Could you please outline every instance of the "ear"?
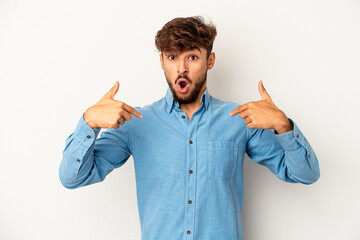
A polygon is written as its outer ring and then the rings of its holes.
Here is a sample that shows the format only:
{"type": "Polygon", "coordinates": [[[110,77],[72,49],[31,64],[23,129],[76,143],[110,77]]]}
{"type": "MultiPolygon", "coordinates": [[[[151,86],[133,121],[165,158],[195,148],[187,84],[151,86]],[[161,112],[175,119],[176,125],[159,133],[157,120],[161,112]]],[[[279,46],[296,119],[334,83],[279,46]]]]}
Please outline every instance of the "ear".
{"type": "Polygon", "coordinates": [[[163,55],[161,52],[160,55],[161,68],[164,69],[163,55]]]}
{"type": "Polygon", "coordinates": [[[215,62],[215,54],[213,51],[209,56],[207,66],[208,64],[207,68],[210,70],[213,66],[215,62]]]}

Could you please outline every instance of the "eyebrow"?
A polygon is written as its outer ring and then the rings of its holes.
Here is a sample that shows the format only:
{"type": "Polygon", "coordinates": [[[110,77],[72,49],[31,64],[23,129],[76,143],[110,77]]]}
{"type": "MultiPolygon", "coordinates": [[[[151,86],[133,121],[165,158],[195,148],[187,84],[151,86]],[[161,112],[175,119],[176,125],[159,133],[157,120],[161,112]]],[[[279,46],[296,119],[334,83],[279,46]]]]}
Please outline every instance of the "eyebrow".
{"type": "Polygon", "coordinates": [[[201,49],[198,47],[196,47],[190,50],[191,51],[198,50],[201,54],[201,49]]]}
{"type": "MultiPolygon", "coordinates": [[[[175,51],[172,51],[168,52],[163,52],[164,56],[165,54],[166,56],[179,54],[180,53],[175,51]]],[[[199,47],[195,47],[185,52],[192,52],[198,50],[200,53],[201,55],[201,50],[199,47]]]]}
{"type": "Polygon", "coordinates": [[[196,51],[197,49],[200,53],[201,55],[201,51],[200,48],[196,47],[195,47],[185,52],[191,52],[189,53],[196,51]]]}

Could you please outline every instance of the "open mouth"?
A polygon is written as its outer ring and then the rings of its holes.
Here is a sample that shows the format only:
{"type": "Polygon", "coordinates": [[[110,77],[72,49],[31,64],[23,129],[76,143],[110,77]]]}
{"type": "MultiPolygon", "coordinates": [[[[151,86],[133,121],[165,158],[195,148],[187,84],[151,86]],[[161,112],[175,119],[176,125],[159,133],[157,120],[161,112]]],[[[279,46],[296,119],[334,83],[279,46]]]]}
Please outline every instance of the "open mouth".
{"type": "Polygon", "coordinates": [[[188,91],[189,87],[189,82],[185,79],[180,79],[177,83],[178,87],[178,90],[182,93],[186,93],[188,91]]]}
{"type": "Polygon", "coordinates": [[[183,79],[182,79],[178,81],[178,85],[183,89],[184,88],[189,84],[187,80],[183,79]]]}
{"type": "Polygon", "coordinates": [[[180,83],[180,87],[183,88],[188,84],[184,81],[183,81],[181,82],[180,83]]]}

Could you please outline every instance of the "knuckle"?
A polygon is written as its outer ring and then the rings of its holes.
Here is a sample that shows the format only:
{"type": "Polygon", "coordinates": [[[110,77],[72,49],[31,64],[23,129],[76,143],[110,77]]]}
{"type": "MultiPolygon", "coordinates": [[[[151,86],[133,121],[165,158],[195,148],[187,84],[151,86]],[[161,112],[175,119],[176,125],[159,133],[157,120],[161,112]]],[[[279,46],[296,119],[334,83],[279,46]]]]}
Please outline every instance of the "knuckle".
{"type": "Polygon", "coordinates": [[[128,121],[128,116],[126,115],[125,114],[122,118],[122,122],[128,121]]]}

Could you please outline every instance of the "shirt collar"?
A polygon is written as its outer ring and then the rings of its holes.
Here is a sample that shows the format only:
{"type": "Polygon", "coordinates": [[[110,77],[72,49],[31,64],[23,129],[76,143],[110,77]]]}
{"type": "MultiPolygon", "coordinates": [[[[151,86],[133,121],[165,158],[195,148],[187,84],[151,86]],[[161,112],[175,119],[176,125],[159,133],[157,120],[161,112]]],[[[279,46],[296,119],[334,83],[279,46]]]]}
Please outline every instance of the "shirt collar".
{"type": "MultiPolygon", "coordinates": [[[[168,87],[165,98],[166,98],[166,112],[169,113],[170,113],[172,109],[174,104],[178,107],[180,107],[179,106],[178,102],[174,100],[173,95],[170,89],[170,87],[168,87]]],[[[210,100],[210,97],[209,92],[207,86],[204,92],[201,97],[201,101],[199,101],[203,104],[201,105],[205,105],[205,108],[207,111],[210,100]]]]}

